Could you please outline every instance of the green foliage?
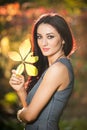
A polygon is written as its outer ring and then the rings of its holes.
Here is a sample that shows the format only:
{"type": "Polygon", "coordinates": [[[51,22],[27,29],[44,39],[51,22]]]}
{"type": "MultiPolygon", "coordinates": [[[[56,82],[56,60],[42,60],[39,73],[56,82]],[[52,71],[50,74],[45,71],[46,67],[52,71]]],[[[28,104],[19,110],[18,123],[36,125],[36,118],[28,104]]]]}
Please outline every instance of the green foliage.
{"type": "Polygon", "coordinates": [[[87,7],[87,4],[81,0],[64,0],[64,4],[67,9],[72,15],[75,14],[80,14],[81,10],[82,9],[86,7],[87,7]]]}
{"type": "Polygon", "coordinates": [[[37,0],[39,1],[35,0],[9,0],[11,1],[7,0],[0,0],[0,5],[7,4],[5,3],[9,3],[20,2],[18,3],[22,4],[26,2],[32,3],[33,2],[37,3],[39,5],[46,5],[47,6],[48,5],[49,7],[49,4],[56,5],[60,3],[65,4],[67,7],[72,8],[76,7],[81,8],[84,6],[86,6],[87,8],[87,0],[37,0]]]}
{"type": "MultiPolygon", "coordinates": [[[[86,130],[87,128],[87,119],[83,118],[84,119],[80,119],[68,120],[61,120],[60,125],[60,130],[86,130]]],[[[14,130],[23,130],[24,128],[24,124],[20,124],[16,119],[10,119],[4,122],[0,123],[0,126],[1,130],[11,130],[9,129],[14,130]]]]}
{"type": "Polygon", "coordinates": [[[60,125],[60,129],[63,130],[86,130],[87,128],[87,122],[86,124],[87,120],[87,119],[83,118],[82,119],[78,119],[68,120],[61,120],[60,125]]]}
{"type": "Polygon", "coordinates": [[[5,120],[1,122],[0,121],[0,126],[1,130],[23,130],[24,126],[23,124],[19,124],[21,123],[19,122],[15,119],[7,119],[9,120],[5,120]]]}
{"type": "Polygon", "coordinates": [[[17,103],[18,98],[16,93],[12,92],[10,92],[6,94],[5,97],[5,101],[11,104],[17,103]]]}

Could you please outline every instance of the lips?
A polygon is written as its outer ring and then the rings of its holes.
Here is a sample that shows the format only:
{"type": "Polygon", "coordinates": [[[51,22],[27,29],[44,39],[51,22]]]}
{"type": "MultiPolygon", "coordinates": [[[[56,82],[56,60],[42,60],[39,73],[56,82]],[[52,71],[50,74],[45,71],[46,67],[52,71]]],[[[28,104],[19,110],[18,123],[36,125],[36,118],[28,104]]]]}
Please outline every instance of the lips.
{"type": "Polygon", "coordinates": [[[43,48],[44,53],[45,52],[49,51],[50,48],[43,48]]]}

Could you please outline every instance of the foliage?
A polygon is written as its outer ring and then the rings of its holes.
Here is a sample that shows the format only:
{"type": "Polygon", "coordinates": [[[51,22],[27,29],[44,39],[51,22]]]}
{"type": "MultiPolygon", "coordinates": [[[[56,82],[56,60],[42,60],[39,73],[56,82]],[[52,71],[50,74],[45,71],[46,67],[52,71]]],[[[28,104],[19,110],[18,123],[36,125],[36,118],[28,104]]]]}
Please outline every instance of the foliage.
{"type": "Polygon", "coordinates": [[[61,120],[60,125],[60,129],[63,130],[83,130],[87,129],[87,122],[86,124],[87,120],[84,118],[80,119],[76,119],[70,120],[61,120]]]}
{"type": "MultiPolygon", "coordinates": [[[[67,0],[60,0],[62,1],[58,0],[42,0],[42,4],[43,3],[64,3],[62,2],[67,1],[68,4],[70,2],[73,3],[77,2],[75,3],[79,2],[82,3],[80,2],[85,3],[87,4],[87,1],[85,0],[80,0],[74,1],[76,0],[69,0],[71,1],[67,0]]],[[[20,2],[18,3],[22,4],[26,2],[31,2],[29,3],[36,2],[38,3],[41,2],[41,0],[36,1],[38,0],[9,0],[11,1],[7,0],[0,0],[0,4],[4,4],[9,3],[20,2]]]]}
{"type": "Polygon", "coordinates": [[[1,130],[11,130],[9,129],[14,130],[23,130],[23,126],[25,125],[19,123],[18,121],[14,119],[15,120],[11,119],[7,119],[9,120],[5,120],[2,122],[0,122],[0,126],[1,130]]]}
{"type": "MultiPolygon", "coordinates": [[[[68,120],[61,120],[60,125],[60,130],[86,130],[87,128],[87,122],[86,124],[87,120],[84,118],[80,119],[68,120]]],[[[24,128],[23,129],[24,125],[25,124],[20,124],[17,120],[13,119],[15,120],[10,119],[9,120],[4,122],[5,123],[0,123],[0,128],[3,130],[10,130],[8,129],[15,130],[15,129],[18,130],[23,130],[24,128]]]]}
{"type": "Polygon", "coordinates": [[[66,7],[69,12],[73,15],[74,14],[78,14],[78,16],[81,12],[81,9],[87,8],[87,3],[86,3],[81,0],[69,0],[71,1],[67,0],[64,0],[65,7],[66,7]]]}

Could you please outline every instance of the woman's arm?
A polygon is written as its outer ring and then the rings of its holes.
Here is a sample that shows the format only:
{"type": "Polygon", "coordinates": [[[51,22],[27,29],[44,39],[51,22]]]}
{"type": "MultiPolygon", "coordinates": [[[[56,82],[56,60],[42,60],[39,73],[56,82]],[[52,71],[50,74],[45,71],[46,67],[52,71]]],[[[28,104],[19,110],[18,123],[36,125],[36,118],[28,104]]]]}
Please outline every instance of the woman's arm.
{"type": "Polygon", "coordinates": [[[58,63],[49,68],[45,74],[45,75],[41,83],[34,96],[30,104],[25,108],[22,111],[18,110],[20,111],[19,114],[20,119],[21,119],[25,122],[30,122],[34,120],[38,117],[39,114],[49,101],[50,100],[52,96],[55,92],[56,91],[61,87],[63,90],[66,87],[69,82],[69,77],[68,72],[66,67],[60,63],[58,63]]]}
{"type": "Polygon", "coordinates": [[[26,99],[27,95],[25,88],[24,88],[19,91],[17,91],[17,94],[20,99],[21,103],[23,107],[26,107],[27,105],[26,99]]]}

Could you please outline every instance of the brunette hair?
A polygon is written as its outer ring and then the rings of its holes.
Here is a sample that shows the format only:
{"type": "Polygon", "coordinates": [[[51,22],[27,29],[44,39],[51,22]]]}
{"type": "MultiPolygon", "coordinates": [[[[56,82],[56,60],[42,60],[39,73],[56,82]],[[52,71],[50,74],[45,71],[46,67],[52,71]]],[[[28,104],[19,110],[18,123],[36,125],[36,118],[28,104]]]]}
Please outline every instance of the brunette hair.
{"type": "MultiPolygon", "coordinates": [[[[39,60],[36,64],[37,67],[39,71],[38,76],[39,78],[41,75],[45,70],[48,66],[48,62],[47,57],[43,56],[43,55],[37,43],[37,31],[38,27],[41,23],[48,24],[54,27],[60,35],[61,37],[65,42],[65,44],[63,46],[63,50],[65,55],[67,56],[71,53],[73,46],[73,39],[71,31],[69,26],[68,25],[68,24],[65,19],[61,16],[55,13],[49,13],[45,14],[39,17],[37,21],[35,23],[33,27],[33,38],[34,54],[39,56],[39,60]]],[[[34,77],[33,77],[34,79],[36,78],[34,77]]]]}

